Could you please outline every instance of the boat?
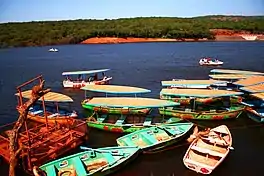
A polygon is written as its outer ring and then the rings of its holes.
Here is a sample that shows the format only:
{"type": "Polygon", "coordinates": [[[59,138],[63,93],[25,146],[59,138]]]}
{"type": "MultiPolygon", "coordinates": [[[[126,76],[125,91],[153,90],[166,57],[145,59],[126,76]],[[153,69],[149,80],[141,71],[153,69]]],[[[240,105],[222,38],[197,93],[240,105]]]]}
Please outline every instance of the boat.
{"type": "Polygon", "coordinates": [[[99,97],[97,98],[95,97],[93,102],[88,102],[88,105],[105,106],[113,108],[124,108],[119,115],[100,114],[96,113],[93,115],[87,118],[87,123],[89,127],[96,128],[102,130],[120,133],[129,133],[148,127],[159,124],[166,123],[172,123],[180,121],[178,118],[170,117],[158,117],[154,119],[153,117],[149,116],[130,115],[126,115],[130,108],[164,108],[170,106],[170,107],[179,105],[179,103],[163,100],[151,98],[133,97],[104,97],[106,98],[99,97]]]}
{"type": "Polygon", "coordinates": [[[218,66],[223,65],[224,62],[217,59],[213,59],[208,57],[203,57],[205,58],[201,58],[199,61],[199,64],[202,66],[218,66]]]}
{"type": "Polygon", "coordinates": [[[137,131],[126,135],[116,139],[118,146],[137,146],[146,152],[153,152],[169,146],[178,142],[183,139],[193,126],[193,123],[187,122],[183,123],[166,124],[155,126],[137,131]]]}
{"type": "MultiPolygon", "coordinates": [[[[89,132],[85,120],[75,119],[73,124],[69,124],[47,123],[47,119],[44,123],[37,121],[35,121],[29,118],[25,120],[17,134],[17,138],[20,150],[17,156],[18,160],[18,167],[20,167],[28,173],[32,173],[33,166],[39,166],[45,163],[55,159],[70,152],[81,144],[85,141],[87,141],[89,132]]],[[[9,148],[10,140],[8,134],[10,130],[14,129],[14,125],[17,125],[18,121],[16,121],[0,127],[0,152],[1,158],[5,160],[8,164],[10,161],[10,146],[9,148]]],[[[35,85],[32,89],[36,91],[35,86],[39,86],[39,84],[44,78],[40,75],[16,87],[19,95],[18,107],[24,107],[25,112],[27,107],[28,102],[26,102],[22,95],[23,90],[34,85],[35,85]]],[[[47,102],[42,98],[42,103],[43,107],[47,107],[45,105],[47,102]]]]}
{"type": "Polygon", "coordinates": [[[259,122],[263,123],[264,121],[264,83],[258,83],[260,84],[256,84],[249,86],[242,87],[239,89],[246,93],[245,94],[243,102],[240,103],[246,106],[246,108],[245,109],[249,118],[257,122],[259,122]]]}
{"type": "Polygon", "coordinates": [[[218,87],[219,86],[226,86],[227,84],[227,82],[226,81],[208,80],[174,80],[172,81],[161,81],[162,87],[173,88],[186,88],[193,89],[191,88],[198,89],[210,89],[213,85],[218,87]]]}
{"type": "Polygon", "coordinates": [[[84,147],[80,147],[86,151],[72,155],[67,156],[57,160],[50,162],[39,167],[34,167],[33,174],[34,172],[34,176],[38,176],[42,175],[49,176],[56,176],[54,175],[63,176],[71,176],[75,175],[82,176],[87,176],[98,175],[103,176],[108,175],[116,171],[130,162],[135,159],[138,155],[141,150],[137,147],[130,147],[132,146],[124,147],[117,146],[115,147],[107,147],[95,149],[84,147]]]}
{"type": "Polygon", "coordinates": [[[183,158],[183,162],[185,166],[189,169],[202,174],[210,174],[222,163],[229,153],[230,149],[234,149],[230,146],[232,146],[232,137],[230,132],[227,126],[225,125],[221,125],[217,127],[212,129],[211,129],[208,135],[204,135],[197,138],[192,142],[183,158]]]}
{"type": "Polygon", "coordinates": [[[247,35],[244,34],[239,36],[243,37],[242,38],[248,41],[255,41],[258,37],[258,35],[254,35],[250,34],[252,35],[247,34],[247,35]]]}
{"type": "Polygon", "coordinates": [[[58,52],[58,49],[54,48],[51,48],[47,51],[52,52],[58,52]]]}
{"type": "Polygon", "coordinates": [[[210,70],[210,73],[215,74],[231,74],[246,75],[264,75],[264,73],[260,72],[249,71],[243,70],[226,69],[225,69],[214,69],[210,70]]]}
{"type": "MultiPolygon", "coordinates": [[[[52,92],[48,92],[44,97],[44,101],[46,102],[44,108],[41,103],[36,103],[36,104],[29,108],[28,117],[29,118],[35,121],[42,122],[42,123],[46,122],[46,116],[47,118],[47,122],[50,123],[66,123],[64,124],[73,123],[75,118],[79,117],[76,111],[71,111],[66,108],[61,108],[59,107],[59,103],[71,103],[74,101],[68,96],[60,93],[52,92]]],[[[26,99],[30,99],[32,90],[27,90],[22,92],[21,91],[21,96],[26,99]]],[[[20,111],[22,107],[21,105],[20,105],[16,107],[18,111],[20,111]]],[[[16,92],[15,96],[20,96],[20,94],[16,92]]],[[[38,100],[42,102],[42,99],[38,100]]]]}
{"type": "Polygon", "coordinates": [[[257,76],[250,76],[245,79],[234,82],[233,84],[237,86],[238,87],[244,87],[253,86],[259,84],[264,84],[264,76],[259,76],[259,75],[257,76]]]}
{"type": "MultiPolygon", "coordinates": [[[[161,115],[171,116],[183,119],[212,120],[220,120],[225,119],[236,118],[244,111],[244,106],[237,103],[232,103],[232,97],[236,96],[240,96],[244,93],[242,92],[231,91],[225,90],[220,90],[214,89],[210,90],[202,89],[162,89],[162,93],[166,95],[173,96],[183,96],[192,97],[190,104],[178,107],[158,108],[161,115]],[[196,103],[196,98],[221,98],[221,101],[214,102],[206,104],[196,103]]],[[[236,99],[240,102],[241,98],[237,97],[236,99]]]]}
{"type": "Polygon", "coordinates": [[[88,91],[93,92],[105,93],[106,97],[110,95],[123,95],[121,96],[128,95],[134,95],[136,98],[138,94],[148,93],[152,91],[147,89],[136,87],[127,86],[115,85],[89,85],[81,88],[81,89],[85,91],[85,100],[82,101],[82,107],[88,110],[103,114],[130,114],[145,115],[149,113],[151,109],[149,108],[137,108],[131,107],[133,108],[119,107],[112,107],[105,105],[99,105],[99,107],[96,103],[98,98],[94,97],[89,97],[87,94],[88,91]]]}
{"type": "MultiPolygon", "coordinates": [[[[160,99],[172,101],[179,103],[181,104],[179,105],[190,105],[195,98],[195,104],[204,104],[204,105],[213,103],[220,102],[223,100],[223,97],[199,97],[201,98],[190,96],[192,95],[173,95],[168,92],[167,89],[162,89],[160,93],[160,99]]],[[[231,103],[238,103],[242,102],[242,97],[240,96],[231,96],[230,99],[231,103]]]]}
{"type": "Polygon", "coordinates": [[[251,75],[237,74],[211,74],[213,75],[209,75],[209,78],[213,80],[226,81],[230,83],[231,83],[235,82],[239,80],[248,78],[251,75]]]}
{"type": "Polygon", "coordinates": [[[63,81],[63,87],[68,88],[76,88],[78,89],[87,85],[94,85],[109,84],[110,80],[112,80],[112,77],[109,77],[105,75],[105,72],[109,71],[111,69],[99,69],[97,70],[81,71],[63,72],[62,74],[65,78],[63,81]],[[99,78],[98,75],[100,73],[102,74],[102,78],[99,78]],[[77,78],[75,79],[71,78],[75,76],[77,76],[77,78]],[[85,75],[89,75],[89,77],[87,76],[85,75]],[[89,78],[86,78],[87,77],[89,78]]]}

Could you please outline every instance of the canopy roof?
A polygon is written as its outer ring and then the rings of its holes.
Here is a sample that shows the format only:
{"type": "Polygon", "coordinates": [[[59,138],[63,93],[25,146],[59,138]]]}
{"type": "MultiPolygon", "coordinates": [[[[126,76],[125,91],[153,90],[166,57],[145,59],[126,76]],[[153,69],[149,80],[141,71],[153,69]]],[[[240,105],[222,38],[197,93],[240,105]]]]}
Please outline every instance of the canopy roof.
{"type": "Polygon", "coordinates": [[[96,106],[112,107],[119,108],[157,108],[161,107],[176,106],[180,104],[175,102],[165,100],[149,98],[135,97],[95,97],[86,103],[87,105],[96,106]]]}
{"type": "MultiPolygon", "coordinates": [[[[66,95],[60,93],[52,92],[48,92],[48,93],[44,95],[44,100],[48,102],[73,102],[73,99],[70,97],[66,95]]],[[[31,94],[32,90],[26,90],[28,91],[23,91],[22,93],[22,97],[25,98],[29,99],[30,97],[31,99],[31,94]]],[[[19,96],[19,93],[14,94],[17,96],[19,96]]],[[[41,100],[41,99],[42,98],[38,99],[41,100]]]]}
{"type": "Polygon", "coordinates": [[[80,88],[83,90],[87,90],[97,92],[111,93],[120,94],[131,94],[144,93],[148,93],[152,91],[147,89],[136,87],[127,86],[113,85],[87,85],[87,86],[80,88]]]}
{"type": "Polygon", "coordinates": [[[262,100],[264,100],[264,93],[255,93],[250,95],[252,95],[252,96],[262,100]]]}
{"type": "Polygon", "coordinates": [[[162,89],[160,93],[161,94],[166,95],[170,95],[192,97],[218,97],[231,96],[240,95],[244,94],[242,92],[230,91],[225,90],[205,89],[162,89]]]}
{"type": "Polygon", "coordinates": [[[241,70],[225,69],[213,69],[209,72],[214,73],[218,73],[233,74],[238,74],[253,75],[264,75],[264,73],[258,72],[249,71],[241,70]]]}
{"type": "Polygon", "coordinates": [[[212,80],[176,80],[174,81],[161,81],[162,86],[175,86],[190,85],[208,85],[208,86],[219,83],[225,83],[224,81],[212,80]]]}
{"type": "Polygon", "coordinates": [[[111,69],[100,69],[98,70],[93,70],[83,71],[79,71],[65,72],[62,73],[63,76],[70,75],[78,75],[87,74],[91,74],[105,72],[111,69]]]}
{"type": "Polygon", "coordinates": [[[240,89],[251,93],[255,93],[264,92],[264,84],[256,84],[258,85],[254,85],[240,88],[240,89]]]}
{"type": "Polygon", "coordinates": [[[264,83],[264,76],[251,76],[245,79],[234,82],[233,84],[243,86],[248,86],[257,84],[264,83]]]}
{"type": "Polygon", "coordinates": [[[209,75],[210,78],[215,79],[230,80],[244,79],[248,77],[249,77],[249,75],[237,74],[217,74],[213,75],[209,75]]]}

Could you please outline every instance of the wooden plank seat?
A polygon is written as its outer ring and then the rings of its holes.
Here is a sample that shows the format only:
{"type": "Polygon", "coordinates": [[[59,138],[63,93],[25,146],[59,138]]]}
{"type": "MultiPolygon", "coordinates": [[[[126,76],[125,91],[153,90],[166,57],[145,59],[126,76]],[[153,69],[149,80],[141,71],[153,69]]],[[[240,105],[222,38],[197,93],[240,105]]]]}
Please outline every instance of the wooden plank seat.
{"type": "Polygon", "coordinates": [[[124,122],[126,118],[126,116],[122,115],[121,116],[116,122],[115,125],[122,125],[124,122]]]}
{"type": "Polygon", "coordinates": [[[150,126],[152,121],[152,118],[150,117],[146,117],[145,122],[144,120],[143,126],[150,126]]]}
{"type": "Polygon", "coordinates": [[[108,115],[105,114],[101,115],[101,116],[97,118],[97,122],[102,123],[103,123],[103,121],[108,117],[106,116],[108,115]]]}
{"type": "Polygon", "coordinates": [[[191,149],[194,150],[195,150],[202,153],[208,154],[213,156],[224,157],[225,155],[225,154],[218,152],[203,148],[198,147],[196,146],[192,146],[191,149]]]}
{"type": "Polygon", "coordinates": [[[201,163],[195,161],[190,159],[185,159],[185,162],[188,163],[193,164],[202,168],[207,168],[211,170],[215,169],[214,168],[214,167],[201,163]]]}

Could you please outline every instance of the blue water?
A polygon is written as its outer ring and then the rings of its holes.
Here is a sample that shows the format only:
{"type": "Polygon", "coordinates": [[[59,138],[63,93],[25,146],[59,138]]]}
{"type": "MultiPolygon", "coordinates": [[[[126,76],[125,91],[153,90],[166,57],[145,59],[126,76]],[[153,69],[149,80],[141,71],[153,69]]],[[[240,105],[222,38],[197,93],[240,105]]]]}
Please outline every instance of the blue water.
{"type": "MultiPolygon", "coordinates": [[[[56,53],[48,52],[48,49],[52,46],[4,49],[0,50],[0,123],[1,125],[14,121],[17,117],[17,113],[15,109],[16,103],[16,86],[40,74],[44,76],[46,83],[45,85],[55,91],[64,93],[72,97],[74,101],[72,108],[78,111],[81,116],[83,111],[80,104],[81,101],[84,97],[84,92],[80,90],[63,89],[61,85],[63,71],[70,71],[109,68],[111,69],[107,74],[113,77],[112,84],[126,85],[144,87],[153,91],[145,96],[158,98],[161,87],[160,80],[169,80],[174,78],[191,79],[208,79],[209,70],[213,68],[203,67],[199,67],[198,62],[199,58],[206,56],[215,57],[225,62],[224,66],[219,68],[240,69],[264,72],[264,56],[263,54],[264,42],[219,42],[189,43],[185,43],[152,43],[130,44],[76,45],[70,45],[56,46],[60,51],[56,53]]],[[[231,129],[233,137],[233,146],[235,150],[231,152],[227,159],[214,171],[212,175],[258,175],[263,171],[262,164],[264,156],[263,147],[264,127],[254,127],[258,124],[243,115],[238,119],[233,120],[214,122],[200,122],[200,124],[212,127],[221,124],[227,124],[231,129]]],[[[156,154],[141,156],[128,166],[113,175],[149,176],[196,175],[197,174],[185,168],[181,161],[188,146],[184,145],[156,154]]],[[[88,143],[92,147],[101,147],[105,146],[116,145],[115,140],[118,135],[92,129],[88,143]]],[[[6,167],[0,164],[1,172],[6,173],[6,167]]]]}

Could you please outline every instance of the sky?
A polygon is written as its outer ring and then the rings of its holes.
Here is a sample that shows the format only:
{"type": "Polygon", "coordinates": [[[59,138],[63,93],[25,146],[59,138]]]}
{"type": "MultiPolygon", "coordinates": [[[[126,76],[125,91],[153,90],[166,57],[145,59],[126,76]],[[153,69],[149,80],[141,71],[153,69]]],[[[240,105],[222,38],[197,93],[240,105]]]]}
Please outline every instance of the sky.
{"type": "Polygon", "coordinates": [[[40,21],[84,19],[115,19],[119,18],[142,17],[158,16],[175,17],[190,17],[210,15],[243,15],[247,16],[260,15],[264,15],[264,0],[0,0],[0,23],[13,22],[40,21]]]}

